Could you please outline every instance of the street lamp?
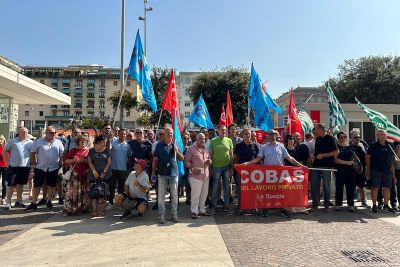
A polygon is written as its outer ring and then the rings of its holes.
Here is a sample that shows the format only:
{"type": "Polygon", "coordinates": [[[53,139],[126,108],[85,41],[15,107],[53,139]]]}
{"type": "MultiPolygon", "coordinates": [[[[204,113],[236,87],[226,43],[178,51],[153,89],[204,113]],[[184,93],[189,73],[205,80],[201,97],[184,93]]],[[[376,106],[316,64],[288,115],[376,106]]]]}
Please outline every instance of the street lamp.
{"type": "Polygon", "coordinates": [[[148,0],[144,0],[144,16],[140,16],[138,19],[144,22],[144,50],[146,57],[147,55],[147,31],[146,27],[147,21],[147,13],[153,10],[153,8],[151,7],[147,7],[147,4],[148,0]]]}
{"type": "Polygon", "coordinates": [[[30,133],[32,136],[33,124],[33,112],[34,108],[32,107],[29,108],[31,112],[30,113],[31,120],[30,121],[30,133]]]}

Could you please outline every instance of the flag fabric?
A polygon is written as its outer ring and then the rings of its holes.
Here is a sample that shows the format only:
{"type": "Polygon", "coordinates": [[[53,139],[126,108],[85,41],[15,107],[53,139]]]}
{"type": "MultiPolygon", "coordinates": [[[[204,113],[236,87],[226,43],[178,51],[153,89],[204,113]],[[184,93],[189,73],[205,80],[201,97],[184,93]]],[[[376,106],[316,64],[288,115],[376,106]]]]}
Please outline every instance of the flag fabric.
{"type": "Polygon", "coordinates": [[[254,110],[254,126],[259,129],[266,131],[268,131],[273,128],[272,118],[269,111],[270,108],[278,112],[282,112],[282,110],[269,95],[268,93],[263,91],[261,80],[258,74],[255,70],[252,63],[251,69],[249,87],[249,101],[248,106],[254,110]]]}
{"type": "Polygon", "coordinates": [[[226,125],[229,126],[229,125],[233,124],[233,114],[229,90],[227,92],[226,112],[226,125]]]}
{"type": "MultiPolygon", "coordinates": [[[[178,147],[179,151],[183,154],[184,150],[184,148],[180,130],[178,126],[177,113],[176,109],[174,109],[172,118],[173,118],[174,144],[174,145],[178,147]]],[[[176,159],[179,173],[179,178],[181,178],[184,174],[184,164],[182,160],[176,159]]]]}
{"type": "Polygon", "coordinates": [[[137,32],[135,43],[127,72],[135,80],[136,80],[141,90],[144,99],[153,111],[157,111],[157,105],[151,80],[150,76],[150,72],[143,49],[140,37],[139,30],[137,32]]]}
{"type": "Polygon", "coordinates": [[[175,108],[176,110],[178,115],[177,117],[179,129],[182,131],[182,126],[179,114],[179,107],[177,94],[175,78],[174,74],[174,70],[172,68],[170,75],[170,77],[168,83],[167,88],[162,105],[162,110],[166,110],[166,111],[170,112],[172,118],[174,111],[175,108]]]}
{"type": "Polygon", "coordinates": [[[307,133],[311,133],[314,127],[314,123],[310,116],[308,114],[305,110],[301,110],[298,115],[299,115],[300,121],[301,121],[303,134],[306,135],[307,133]]]}
{"type": "Polygon", "coordinates": [[[189,121],[195,124],[208,129],[214,129],[214,127],[212,122],[206,105],[202,96],[201,94],[190,116],[189,121]]]}
{"type": "Polygon", "coordinates": [[[224,105],[222,105],[221,110],[220,118],[219,123],[220,126],[225,126],[227,125],[226,116],[225,112],[224,105]]]}
{"type": "Polygon", "coordinates": [[[355,98],[356,101],[361,110],[363,110],[377,129],[386,131],[388,139],[394,140],[395,141],[399,141],[400,139],[400,129],[395,126],[385,115],[379,112],[368,107],[360,102],[359,102],[357,98],[355,98]]]}
{"type": "Polygon", "coordinates": [[[346,115],[344,111],[339,102],[335,96],[329,84],[327,82],[326,87],[326,88],[328,96],[329,114],[330,122],[330,128],[334,128],[334,127],[347,124],[347,120],[346,115]]]}
{"type": "Polygon", "coordinates": [[[295,132],[299,133],[301,138],[303,138],[302,124],[298,114],[295,102],[294,96],[294,92],[293,87],[290,91],[290,98],[288,110],[288,118],[287,133],[290,134],[295,133],[295,132]]]}

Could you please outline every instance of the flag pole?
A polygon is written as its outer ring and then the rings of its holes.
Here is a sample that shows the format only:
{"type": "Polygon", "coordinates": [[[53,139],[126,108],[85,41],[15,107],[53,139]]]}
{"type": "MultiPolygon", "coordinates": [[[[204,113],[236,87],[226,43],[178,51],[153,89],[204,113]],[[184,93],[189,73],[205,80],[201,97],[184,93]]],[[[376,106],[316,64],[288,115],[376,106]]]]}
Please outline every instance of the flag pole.
{"type": "Polygon", "coordinates": [[[159,132],[159,127],[161,119],[162,113],[163,113],[163,109],[161,109],[160,115],[158,121],[156,133],[156,137],[157,139],[158,130],[159,132]]]}
{"type": "MultiPolygon", "coordinates": [[[[113,121],[113,128],[115,127],[116,115],[118,110],[119,110],[122,99],[125,89],[125,85],[127,77],[125,79],[124,70],[124,53],[125,33],[125,0],[122,0],[122,6],[121,27],[121,56],[120,77],[120,90],[121,94],[118,103],[117,107],[114,112],[113,121]]],[[[122,125],[123,123],[123,114],[119,114],[121,115],[120,121],[121,119],[122,125]]],[[[123,125],[120,126],[123,127],[123,125]]]]}
{"type": "Polygon", "coordinates": [[[247,98],[248,102],[248,106],[247,117],[247,127],[250,127],[250,114],[249,99],[249,95],[247,98]]]}

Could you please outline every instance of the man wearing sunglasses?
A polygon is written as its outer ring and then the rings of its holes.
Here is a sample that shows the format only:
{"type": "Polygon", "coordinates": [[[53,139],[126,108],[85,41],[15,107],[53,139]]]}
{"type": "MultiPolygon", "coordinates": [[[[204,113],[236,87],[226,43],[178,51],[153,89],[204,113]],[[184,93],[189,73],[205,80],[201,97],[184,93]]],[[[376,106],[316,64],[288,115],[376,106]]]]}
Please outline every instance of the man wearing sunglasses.
{"type": "Polygon", "coordinates": [[[45,132],[45,137],[37,140],[32,147],[30,155],[31,169],[31,174],[34,178],[33,198],[31,204],[26,209],[27,213],[37,209],[37,201],[40,190],[46,180],[47,186],[47,209],[53,209],[52,200],[53,192],[58,180],[58,171],[62,162],[61,159],[64,151],[64,147],[61,141],[56,138],[56,129],[50,125],[45,132]]]}

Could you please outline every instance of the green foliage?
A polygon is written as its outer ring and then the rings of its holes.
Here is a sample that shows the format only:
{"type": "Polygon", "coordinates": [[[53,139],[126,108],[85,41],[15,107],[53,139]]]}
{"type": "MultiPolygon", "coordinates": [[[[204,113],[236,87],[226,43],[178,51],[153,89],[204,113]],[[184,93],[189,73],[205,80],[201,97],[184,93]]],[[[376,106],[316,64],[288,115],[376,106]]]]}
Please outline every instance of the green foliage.
{"type": "Polygon", "coordinates": [[[81,128],[86,129],[94,129],[92,128],[100,129],[102,128],[105,122],[104,120],[99,118],[100,117],[84,117],[82,120],[82,124],[81,128]]]}
{"type": "Polygon", "coordinates": [[[354,103],[354,97],[357,97],[362,103],[371,104],[377,103],[388,104],[400,104],[400,57],[396,56],[369,56],[356,59],[347,60],[342,64],[338,66],[339,72],[336,77],[329,79],[329,82],[334,91],[336,96],[341,103],[354,103]]]}
{"type": "Polygon", "coordinates": [[[219,120],[222,103],[226,106],[226,93],[229,89],[231,98],[233,112],[234,122],[240,125],[245,125],[247,116],[249,73],[244,67],[236,67],[228,66],[219,70],[215,70],[210,72],[205,72],[196,77],[188,90],[191,98],[194,103],[196,103],[201,93],[203,97],[208,109],[212,120],[214,124],[218,124],[219,120]]]}
{"type": "MultiPolygon", "coordinates": [[[[162,68],[153,66],[151,69],[152,70],[151,74],[151,78],[158,109],[160,109],[156,112],[153,112],[146,102],[142,101],[139,108],[142,111],[146,111],[149,116],[149,124],[155,126],[157,125],[159,118],[162,104],[167,87],[171,69],[167,67],[162,68]]],[[[171,115],[167,112],[163,111],[161,119],[160,126],[161,128],[166,123],[171,123],[171,115]]]]}
{"type": "Polygon", "coordinates": [[[141,127],[146,127],[146,128],[151,126],[151,115],[145,114],[141,115],[137,120],[136,123],[141,127]]]}
{"type": "MultiPolygon", "coordinates": [[[[133,92],[127,89],[125,89],[124,94],[121,101],[121,108],[125,109],[125,110],[129,111],[133,108],[136,108],[138,105],[139,104],[136,96],[134,96],[133,92]]],[[[121,93],[119,90],[117,91],[113,91],[113,92],[112,96],[108,99],[109,101],[112,105],[114,109],[116,109],[118,105],[119,100],[121,93]]]]}

